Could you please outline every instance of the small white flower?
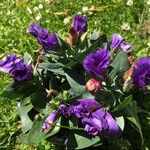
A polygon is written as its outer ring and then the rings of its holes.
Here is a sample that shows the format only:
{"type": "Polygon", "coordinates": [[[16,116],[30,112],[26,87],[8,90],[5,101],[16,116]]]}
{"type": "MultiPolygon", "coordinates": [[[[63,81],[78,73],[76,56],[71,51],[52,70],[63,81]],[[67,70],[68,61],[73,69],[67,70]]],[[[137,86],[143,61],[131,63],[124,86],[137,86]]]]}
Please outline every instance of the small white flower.
{"type": "Polygon", "coordinates": [[[129,23],[126,22],[122,24],[121,27],[122,30],[126,30],[126,31],[130,30],[130,26],[129,23]]]}
{"type": "Polygon", "coordinates": [[[83,8],[82,6],[82,12],[85,13],[88,11],[88,7],[84,6],[83,8]]]}
{"type": "Polygon", "coordinates": [[[39,9],[36,5],[33,9],[35,12],[39,10],[39,9]]]}
{"type": "Polygon", "coordinates": [[[46,10],[46,13],[49,13],[49,10],[46,10]]]}
{"type": "Polygon", "coordinates": [[[32,14],[32,12],[30,8],[28,7],[27,6],[27,10],[29,14],[32,14]]]}
{"type": "Polygon", "coordinates": [[[64,18],[63,22],[65,25],[69,23],[71,18],[69,17],[65,17],[67,18],[64,18]]]}
{"type": "Polygon", "coordinates": [[[147,3],[147,5],[150,5],[150,0],[148,0],[147,3]]]}
{"type": "Polygon", "coordinates": [[[149,43],[148,41],[147,46],[150,47],[150,42],[149,43]]]}
{"type": "Polygon", "coordinates": [[[46,3],[50,4],[52,1],[53,0],[45,0],[46,3]]]}
{"type": "Polygon", "coordinates": [[[10,15],[11,13],[11,11],[9,9],[7,12],[7,15],[10,15]]]}
{"type": "Polygon", "coordinates": [[[78,11],[78,15],[81,15],[83,13],[79,12],[78,11]]]}
{"type": "Polygon", "coordinates": [[[38,7],[39,9],[43,9],[43,5],[41,4],[39,4],[38,7]]]}
{"type": "Polygon", "coordinates": [[[41,14],[38,14],[35,19],[36,20],[38,21],[42,18],[41,14]]]}
{"type": "Polygon", "coordinates": [[[128,0],[127,3],[128,6],[132,6],[133,4],[133,0],[128,0]]]}

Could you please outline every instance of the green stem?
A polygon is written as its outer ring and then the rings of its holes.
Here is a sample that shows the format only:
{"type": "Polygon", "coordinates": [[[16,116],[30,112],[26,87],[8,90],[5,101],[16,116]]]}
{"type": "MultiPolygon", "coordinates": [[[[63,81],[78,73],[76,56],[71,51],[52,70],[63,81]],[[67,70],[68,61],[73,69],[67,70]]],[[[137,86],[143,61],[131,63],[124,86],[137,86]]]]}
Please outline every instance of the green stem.
{"type": "Polygon", "coordinates": [[[84,128],[72,127],[65,126],[61,125],[56,124],[58,123],[54,124],[53,124],[46,122],[48,125],[49,123],[49,125],[54,127],[55,126],[67,129],[72,130],[80,130],[84,131],[84,128]]]}
{"type": "Polygon", "coordinates": [[[83,132],[84,128],[71,127],[59,125],[56,124],[55,126],[56,126],[67,129],[72,130],[82,130],[83,132]]]}

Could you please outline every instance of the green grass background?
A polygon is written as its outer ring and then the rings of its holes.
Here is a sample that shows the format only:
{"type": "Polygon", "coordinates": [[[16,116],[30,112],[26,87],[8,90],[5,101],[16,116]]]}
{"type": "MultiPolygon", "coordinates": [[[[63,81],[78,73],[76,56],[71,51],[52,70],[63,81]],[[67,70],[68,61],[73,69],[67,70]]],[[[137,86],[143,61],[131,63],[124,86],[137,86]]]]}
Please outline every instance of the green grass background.
{"type": "MultiPolygon", "coordinates": [[[[46,0],[0,0],[0,58],[2,58],[4,54],[13,53],[23,55],[23,53],[27,51],[29,53],[33,56],[38,51],[39,47],[35,39],[25,32],[28,26],[40,14],[41,18],[38,22],[44,27],[49,29],[49,31],[56,31],[61,37],[65,38],[66,35],[71,24],[71,21],[75,15],[80,14],[84,14],[88,16],[88,20],[89,28],[88,32],[90,33],[95,30],[107,34],[110,39],[113,33],[118,33],[127,39],[128,42],[132,44],[136,57],[145,56],[150,55],[150,48],[148,45],[150,42],[149,34],[150,36],[150,5],[146,4],[148,0],[133,0],[133,6],[127,6],[127,0],[50,0],[47,3],[46,0]],[[82,10],[83,7],[91,7],[94,6],[98,11],[92,14],[88,13],[83,13],[82,10]],[[120,26],[124,23],[128,23],[130,26],[130,30],[122,30],[120,26]],[[67,24],[62,23],[66,17],[71,17],[70,22],[67,24]],[[35,11],[35,8],[39,6],[39,4],[43,4],[43,8],[35,11]]],[[[18,139],[20,126],[19,118],[17,114],[16,103],[7,99],[0,97],[0,149],[16,149],[21,150],[28,149],[32,149],[34,148],[20,143],[18,139]]],[[[0,73],[0,93],[9,81],[9,76],[0,73]]],[[[51,144],[44,141],[37,149],[52,149],[51,144]]],[[[146,128],[150,127],[150,119],[145,117],[143,122],[145,126],[142,128],[146,128]]],[[[147,139],[142,149],[148,150],[148,145],[149,147],[150,143],[147,139]]]]}

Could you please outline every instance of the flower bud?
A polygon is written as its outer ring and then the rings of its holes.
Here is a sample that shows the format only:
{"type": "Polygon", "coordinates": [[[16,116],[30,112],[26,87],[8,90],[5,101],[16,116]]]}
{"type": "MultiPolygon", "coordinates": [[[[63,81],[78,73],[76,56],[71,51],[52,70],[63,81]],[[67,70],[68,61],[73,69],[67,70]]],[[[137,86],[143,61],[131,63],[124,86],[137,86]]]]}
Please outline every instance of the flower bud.
{"type": "Polygon", "coordinates": [[[52,127],[53,123],[57,120],[59,111],[58,110],[53,112],[46,118],[46,119],[43,124],[42,127],[43,131],[45,132],[49,131],[52,127]]]}
{"type": "Polygon", "coordinates": [[[97,90],[98,90],[102,87],[102,83],[100,81],[96,81],[98,80],[92,78],[92,79],[89,80],[86,84],[86,90],[90,92],[91,94],[95,94],[93,93],[97,92],[97,90]]]}

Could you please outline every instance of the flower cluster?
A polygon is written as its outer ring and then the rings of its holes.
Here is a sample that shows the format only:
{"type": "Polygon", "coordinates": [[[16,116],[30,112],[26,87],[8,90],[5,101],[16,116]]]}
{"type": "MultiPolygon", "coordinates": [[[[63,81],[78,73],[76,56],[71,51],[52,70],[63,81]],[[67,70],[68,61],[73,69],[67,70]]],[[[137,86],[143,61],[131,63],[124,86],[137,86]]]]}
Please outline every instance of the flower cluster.
{"type": "Polygon", "coordinates": [[[42,129],[45,131],[49,131],[47,130],[51,129],[52,125],[56,120],[57,119],[59,114],[61,114],[66,117],[74,116],[80,119],[82,123],[85,127],[84,130],[90,134],[95,136],[98,135],[113,135],[118,133],[119,131],[119,127],[116,122],[110,114],[102,107],[100,103],[99,103],[94,99],[80,99],[78,100],[79,104],[77,105],[66,106],[62,104],[57,111],[53,112],[48,116],[43,124],[42,129]]]}
{"type": "Polygon", "coordinates": [[[11,74],[13,81],[8,87],[7,92],[12,92],[8,94],[12,100],[15,96],[20,103],[19,107],[20,111],[21,119],[26,115],[26,121],[22,121],[22,126],[26,140],[30,144],[33,139],[33,143],[39,142],[47,138],[52,137],[49,139],[64,139],[63,144],[69,149],[81,149],[97,144],[113,143],[120,138],[124,138],[124,134],[121,132],[128,132],[129,127],[134,125],[139,132],[142,140],[143,139],[139,122],[136,103],[139,99],[139,93],[145,97],[149,92],[148,86],[150,83],[150,57],[143,57],[135,60],[132,51],[132,47],[124,37],[116,33],[113,34],[111,40],[108,40],[105,34],[93,33],[90,37],[86,34],[88,25],[87,21],[87,17],[79,15],[74,18],[67,36],[66,40],[61,39],[55,32],[48,33],[50,32],[41,26],[36,22],[31,23],[26,31],[37,39],[43,53],[39,53],[38,59],[31,62],[31,57],[28,53],[22,58],[12,54],[6,55],[3,60],[0,61],[0,71],[11,74]],[[86,141],[83,148],[79,141],[80,141],[82,138],[86,141]],[[40,139],[32,138],[32,133],[34,138],[38,134],[40,139]],[[26,123],[27,121],[31,122],[27,127],[26,123]],[[57,123],[59,124],[58,128],[55,130],[57,123]],[[127,121],[130,126],[125,126],[127,121]],[[39,116],[37,121],[35,115],[39,116]],[[17,88],[9,88],[13,86],[17,88]]]}

